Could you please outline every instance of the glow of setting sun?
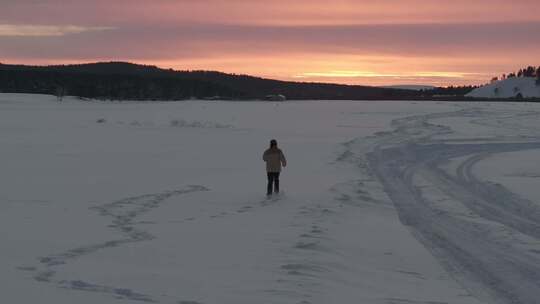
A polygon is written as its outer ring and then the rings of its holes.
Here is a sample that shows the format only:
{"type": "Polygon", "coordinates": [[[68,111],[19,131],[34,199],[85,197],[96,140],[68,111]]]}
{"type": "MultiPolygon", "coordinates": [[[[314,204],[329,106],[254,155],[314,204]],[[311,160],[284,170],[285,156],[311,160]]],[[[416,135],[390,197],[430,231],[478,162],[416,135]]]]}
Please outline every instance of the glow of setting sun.
{"type": "Polygon", "coordinates": [[[0,58],[3,63],[41,64],[76,63],[102,61],[126,61],[182,70],[210,70],[284,80],[369,85],[411,84],[450,85],[484,84],[494,77],[537,62],[540,40],[534,38],[540,34],[540,16],[537,12],[538,1],[530,0],[507,1],[503,0],[452,1],[416,0],[340,0],[330,5],[324,0],[279,0],[257,1],[232,0],[178,1],[161,0],[145,1],[71,1],[43,0],[39,1],[16,1],[0,6],[0,58]]]}

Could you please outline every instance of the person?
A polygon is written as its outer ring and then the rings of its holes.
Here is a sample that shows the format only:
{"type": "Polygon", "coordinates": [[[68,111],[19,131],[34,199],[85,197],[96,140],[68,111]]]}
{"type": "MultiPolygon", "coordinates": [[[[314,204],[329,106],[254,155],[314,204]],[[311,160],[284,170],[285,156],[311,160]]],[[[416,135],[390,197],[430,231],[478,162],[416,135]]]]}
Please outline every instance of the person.
{"type": "Polygon", "coordinates": [[[286,167],[287,163],[286,159],[283,152],[278,148],[276,139],[272,139],[270,142],[270,147],[265,151],[263,155],[263,159],[266,163],[266,168],[268,181],[267,188],[267,196],[270,196],[274,193],[279,193],[279,178],[282,167],[286,167]]]}

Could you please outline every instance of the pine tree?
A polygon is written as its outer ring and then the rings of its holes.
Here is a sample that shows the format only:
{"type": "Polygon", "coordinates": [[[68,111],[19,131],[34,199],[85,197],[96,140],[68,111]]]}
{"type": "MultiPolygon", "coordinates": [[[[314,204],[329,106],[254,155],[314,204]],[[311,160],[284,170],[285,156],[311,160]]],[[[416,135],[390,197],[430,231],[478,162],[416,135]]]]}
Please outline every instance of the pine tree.
{"type": "Polygon", "coordinates": [[[524,70],[523,75],[524,73],[524,77],[534,77],[535,75],[535,68],[533,66],[529,66],[524,70]]]}

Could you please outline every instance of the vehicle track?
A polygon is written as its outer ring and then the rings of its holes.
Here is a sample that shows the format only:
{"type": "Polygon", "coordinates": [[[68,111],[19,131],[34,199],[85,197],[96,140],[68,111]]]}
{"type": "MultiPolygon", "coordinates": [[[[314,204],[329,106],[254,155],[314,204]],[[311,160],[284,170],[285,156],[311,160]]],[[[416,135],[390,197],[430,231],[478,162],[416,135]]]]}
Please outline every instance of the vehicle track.
{"type": "Polygon", "coordinates": [[[489,303],[504,303],[527,304],[538,303],[538,291],[540,287],[540,255],[519,245],[525,240],[537,245],[540,241],[540,205],[523,198],[500,185],[479,179],[473,173],[474,165],[485,158],[498,153],[536,149],[540,149],[540,140],[530,137],[525,141],[521,136],[510,142],[508,137],[491,139],[482,143],[459,143],[456,139],[446,142],[439,136],[452,133],[447,127],[429,123],[430,119],[459,116],[477,117],[483,114],[476,109],[455,112],[421,115],[398,119],[393,122],[394,131],[378,135],[372,151],[367,154],[367,161],[372,172],[380,181],[398,211],[401,222],[408,226],[417,239],[430,251],[456,280],[473,294],[489,303]],[[459,213],[443,208],[427,192],[434,189],[441,192],[455,204],[460,204],[467,212],[459,213]],[[449,162],[453,159],[461,162],[455,171],[450,173],[442,169],[441,165],[449,162]],[[417,182],[420,178],[427,182],[432,189],[426,189],[417,182]]]}

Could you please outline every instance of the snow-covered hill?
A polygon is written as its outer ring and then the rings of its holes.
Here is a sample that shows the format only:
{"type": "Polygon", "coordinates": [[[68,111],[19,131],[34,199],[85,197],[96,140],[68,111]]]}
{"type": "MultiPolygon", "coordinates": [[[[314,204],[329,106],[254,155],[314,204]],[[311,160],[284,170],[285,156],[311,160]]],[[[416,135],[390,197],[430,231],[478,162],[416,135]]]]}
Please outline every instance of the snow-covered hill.
{"type": "Polygon", "coordinates": [[[490,98],[509,98],[518,97],[519,93],[523,98],[540,98],[540,85],[536,85],[536,78],[530,77],[514,77],[492,83],[476,89],[466,95],[467,97],[490,98]]]}

